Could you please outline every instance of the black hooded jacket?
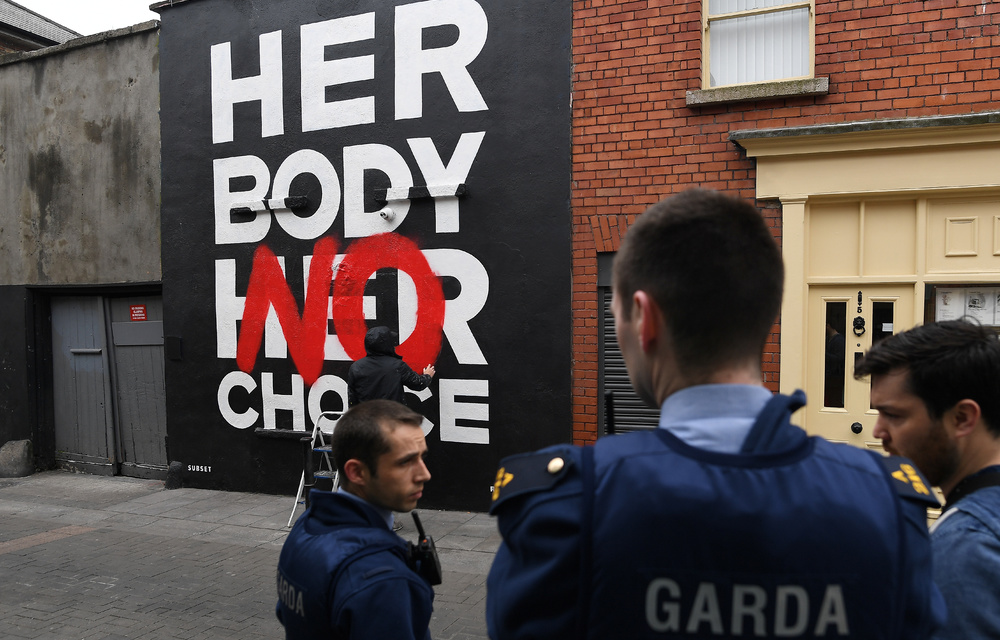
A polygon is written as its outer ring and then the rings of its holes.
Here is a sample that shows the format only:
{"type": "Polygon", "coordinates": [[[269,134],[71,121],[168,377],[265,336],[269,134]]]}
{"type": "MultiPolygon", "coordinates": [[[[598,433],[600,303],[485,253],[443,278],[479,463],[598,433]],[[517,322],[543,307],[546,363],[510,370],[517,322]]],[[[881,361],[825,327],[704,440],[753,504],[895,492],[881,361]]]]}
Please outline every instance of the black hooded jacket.
{"type": "Polygon", "coordinates": [[[395,352],[399,336],[384,325],[370,329],[366,334],[365,339],[366,356],[352,364],[348,373],[348,401],[350,406],[372,399],[388,399],[403,402],[403,386],[420,391],[430,385],[431,375],[416,374],[395,352]]]}

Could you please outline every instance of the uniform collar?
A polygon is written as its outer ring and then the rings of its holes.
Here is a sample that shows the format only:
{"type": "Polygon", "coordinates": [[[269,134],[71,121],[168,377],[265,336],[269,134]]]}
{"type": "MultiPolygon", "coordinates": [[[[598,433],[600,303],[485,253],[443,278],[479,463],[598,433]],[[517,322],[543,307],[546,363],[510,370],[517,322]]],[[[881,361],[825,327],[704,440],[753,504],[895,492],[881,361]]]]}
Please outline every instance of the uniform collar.
{"type": "Polygon", "coordinates": [[[336,491],[337,494],[345,496],[351,499],[366,505],[377,512],[386,524],[387,528],[392,530],[394,522],[394,516],[392,511],[381,508],[358,496],[343,489],[343,487],[338,487],[336,491]]]}
{"type": "Polygon", "coordinates": [[[705,450],[723,453],[738,453],[757,416],[774,394],[763,386],[732,384],[710,384],[687,387],[669,396],[662,405],[659,427],[667,430],[690,446],[705,450]]]}

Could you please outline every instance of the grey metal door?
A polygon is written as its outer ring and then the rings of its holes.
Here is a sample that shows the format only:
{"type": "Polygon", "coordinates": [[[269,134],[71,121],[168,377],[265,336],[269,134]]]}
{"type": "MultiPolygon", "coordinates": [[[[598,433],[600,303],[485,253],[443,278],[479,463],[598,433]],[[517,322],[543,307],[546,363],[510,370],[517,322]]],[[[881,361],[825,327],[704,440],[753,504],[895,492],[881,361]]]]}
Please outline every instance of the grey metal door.
{"type": "Polygon", "coordinates": [[[162,296],[134,296],[108,299],[108,308],[110,313],[113,348],[112,366],[116,405],[116,432],[117,450],[123,475],[147,478],[164,477],[167,466],[165,400],[162,296]]]}
{"type": "Polygon", "coordinates": [[[104,298],[100,296],[56,297],[51,300],[56,460],[61,466],[91,473],[165,479],[167,470],[164,366],[162,323],[162,297],[144,296],[104,298]]]}
{"type": "Polygon", "coordinates": [[[115,471],[111,444],[113,437],[113,418],[103,305],[100,297],[78,297],[53,298],[51,305],[52,316],[53,388],[56,460],[62,465],[93,473],[112,475],[115,471]]]}

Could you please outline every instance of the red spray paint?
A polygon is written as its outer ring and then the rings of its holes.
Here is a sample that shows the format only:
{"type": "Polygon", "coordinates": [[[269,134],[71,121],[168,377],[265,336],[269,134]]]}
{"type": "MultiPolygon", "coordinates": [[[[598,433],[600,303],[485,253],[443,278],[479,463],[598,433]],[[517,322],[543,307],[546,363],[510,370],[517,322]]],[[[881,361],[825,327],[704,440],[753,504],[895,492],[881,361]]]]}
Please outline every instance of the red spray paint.
{"type": "Polygon", "coordinates": [[[332,266],[337,252],[337,243],[331,238],[321,238],[315,244],[310,266],[304,308],[301,315],[276,256],[268,247],[262,245],[255,251],[237,347],[237,365],[244,373],[252,371],[260,350],[268,309],[274,307],[293,362],[306,385],[312,385],[322,373],[327,329],[327,303],[333,286],[333,319],[336,333],[349,357],[355,360],[365,356],[364,338],[367,328],[363,311],[364,288],[371,274],[382,268],[395,268],[407,273],[415,284],[418,302],[416,329],[399,347],[396,352],[417,371],[436,360],[441,348],[445,303],[440,281],[415,243],[398,234],[386,233],[358,240],[350,246],[334,277],[332,266]]]}

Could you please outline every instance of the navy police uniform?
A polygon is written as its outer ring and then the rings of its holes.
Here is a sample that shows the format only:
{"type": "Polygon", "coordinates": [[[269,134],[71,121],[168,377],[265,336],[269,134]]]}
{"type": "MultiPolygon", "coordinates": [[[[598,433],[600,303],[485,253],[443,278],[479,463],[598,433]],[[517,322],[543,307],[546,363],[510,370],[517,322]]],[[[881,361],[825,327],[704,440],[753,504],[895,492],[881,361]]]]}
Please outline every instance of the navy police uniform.
{"type": "Polygon", "coordinates": [[[407,564],[408,543],[390,530],[382,516],[367,503],[343,494],[312,490],[309,507],[290,532],[281,551],[277,575],[278,602],[276,612],[286,631],[287,639],[363,639],[381,638],[430,640],[428,627],[432,611],[433,589],[407,564]]]}
{"type": "Polygon", "coordinates": [[[803,392],[774,397],[760,413],[738,453],[719,453],[691,447],[664,428],[603,438],[591,447],[556,447],[504,460],[497,476],[491,513],[496,514],[503,540],[488,578],[487,619],[490,638],[602,638],[835,637],[916,639],[928,637],[944,620],[944,603],[932,580],[930,547],[925,521],[926,506],[937,503],[923,478],[905,459],[891,458],[810,436],[790,422],[791,413],[806,401],[803,392]]]}

